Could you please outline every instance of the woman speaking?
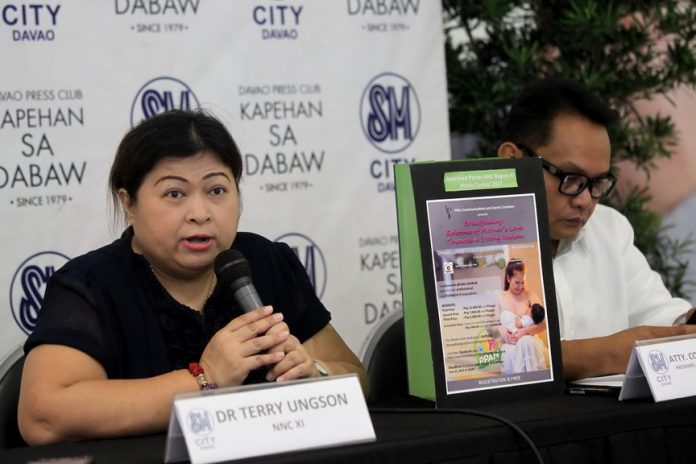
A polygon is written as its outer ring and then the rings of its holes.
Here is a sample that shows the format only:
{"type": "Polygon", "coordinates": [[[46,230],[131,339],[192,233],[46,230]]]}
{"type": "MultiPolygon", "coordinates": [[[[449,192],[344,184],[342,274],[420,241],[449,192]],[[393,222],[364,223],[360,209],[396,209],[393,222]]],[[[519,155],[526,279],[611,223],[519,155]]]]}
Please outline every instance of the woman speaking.
{"type": "Polygon", "coordinates": [[[30,445],[70,440],[143,434],[166,430],[175,393],[267,381],[279,381],[334,374],[357,373],[365,389],[368,381],[363,367],[330,324],[330,314],[316,296],[303,267],[287,245],[269,241],[261,236],[237,231],[240,214],[239,186],[243,161],[234,140],[220,121],[205,113],[174,110],[144,121],[126,133],[118,149],[110,172],[110,188],[117,211],[124,213],[128,226],[119,240],[70,261],[53,275],[47,287],[37,326],[25,344],[26,355],[19,404],[19,427],[24,438],[30,445]],[[213,267],[216,255],[232,247],[247,258],[256,289],[265,306],[244,313],[227,285],[218,284],[213,267]]]}

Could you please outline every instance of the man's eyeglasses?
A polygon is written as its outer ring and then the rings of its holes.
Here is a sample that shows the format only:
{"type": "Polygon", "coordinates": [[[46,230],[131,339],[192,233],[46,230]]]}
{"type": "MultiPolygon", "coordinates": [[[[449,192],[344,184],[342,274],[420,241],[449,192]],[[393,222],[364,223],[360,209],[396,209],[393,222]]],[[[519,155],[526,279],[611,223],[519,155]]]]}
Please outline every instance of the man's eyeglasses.
{"type": "Polygon", "coordinates": [[[602,199],[609,195],[616,182],[616,178],[612,173],[607,173],[592,179],[583,174],[565,172],[544,159],[534,151],[527,147],[521,144],[515,144],[526,156],[540,158],[544,169],[554,176],[560,179],[559,190],[560,193],[571,196],[576,196],[580,194],[588,187],[590,191],[591,197],[595,199],[602,199]]]}

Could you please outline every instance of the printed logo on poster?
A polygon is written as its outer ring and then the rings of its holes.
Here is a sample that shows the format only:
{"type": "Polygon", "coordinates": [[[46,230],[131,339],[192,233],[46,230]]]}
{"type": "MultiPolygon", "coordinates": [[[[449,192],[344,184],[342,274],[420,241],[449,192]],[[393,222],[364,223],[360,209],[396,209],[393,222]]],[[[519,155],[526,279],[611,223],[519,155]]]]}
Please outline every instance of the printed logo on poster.
{"type": "Polygon", "coordinates": [[[43,300],[43,296],[49,279],[53,273],[65,264],[70,258],[61,253],[53,251],[44,251],[32,255],[19,266],[14,275],[10,287],[10,307],[14,318],[18,326],[28,335],[34,330],[43,300]]]}
{"type": "Polygon", "coordinates": [[[406,150],[417,137],[421,122],[421,109],[416,91],[413,86],[404,76],[391,72],[385,72],[373,78],[367,85],[363,92],[360,104],[360,116],[363,132],[370,143],[380,151],[389,154],[395,154],[406,150]]]}
{"type": "Polygon", "coordinates": [[[289,245],[305,268],[310,281],[314,288],[316,293],[320,299],[323,295],[326,287],[327,277],[327,269],[325,259],[321,250],[313,240],[303,234],[297,233],[287,233],[275,239],[276,242],[284,242],[289,245]]]}
{"type": "Polygon", "coordinates": [[[479,369],[485,369],[502,363],[502,352],[499,344],[496,338],[492,337],[487,329],[481,329],[476,336],[474,344],[474,351],[476,358],[476,364],[479,369]]]}
{"type": "Polygon", "coordinates": [[[10,32],[12,41],[17,42],[43,42],[55,40],[60,18],[61,3],[47,4],[31,2],[11,2],[2,6],[0,10],[0,22],[7,27],[10,32]]]}
{"type": "Polygon", "coordinates": [[[134,126],[143,120],[148,119],[158,114],[174,109],[192,110],[200,106],[198,99],[192,89],[183,81],[173,77],[163,76],[152,79],[140,88],[132,104],[130,120],[131,126],[134,126]]]}
{"type": "Polygon", "coordinates": [[[261,30],[261,37],[263,40],[276,39],[289,39],[296,40],[299,36],[299,29],[304,8],[303,2],[280,0],[273,0],[275,1],[259,3],[252,8],[251,15],[253,21],[261,30]]]}

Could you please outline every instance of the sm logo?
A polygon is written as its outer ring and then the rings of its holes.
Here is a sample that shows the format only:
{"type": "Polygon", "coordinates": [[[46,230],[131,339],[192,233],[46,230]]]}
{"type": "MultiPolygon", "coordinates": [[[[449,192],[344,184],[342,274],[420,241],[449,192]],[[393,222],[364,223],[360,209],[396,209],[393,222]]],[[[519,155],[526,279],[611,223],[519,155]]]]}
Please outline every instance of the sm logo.
{"type": "Polygon", "coordinates": [[[648,354],[650,365],[653,371],[659,374],[665,374],[669,369],[669,364],[666,356],[661,351],[657,350],[651,350],[648,354]]]}
{"type": "Polygon", "coordinates": [[[200,106],[197,98],[189,86],[181,80],[171,77],[158,77],[149,81],[140,88],[133,102],[131,109],[130,122],[133,127],[143,120],[148,119],[160,113],[174,109],[190,110],[198,108],[200,106]]]}
{"type": "Polygon", "coordinates": [[[327,271],[325,260],[323,254],[320,249],[311,239],[304,235],[297,233],[287,233],[275,239],[276,242],[285,242],[291,248],[305,268],[310,281],[313,286],[318,297],[322,297],[326,287],[327,271]]]}
{"type": "Polygon", "coordinates": [[[196,435],[201,436],[207,435],[213,432],[214,428],[214,423],[212,415],[208,410],[197,408],[189,411],[187,415],[187,425],[190,431],[196,435]]]}
{"type": "Polygon", "coordinates": [[[415,90],[408,80],[398,74],[387,72],[377,76],[370,81],[363,92],[360,104],[360,115],[363,132],[372,145],[382,152],[391,154],[403,151],[410,145],[417,136],[421,120],[421,109],[415,90]]]}
{"type": "Polygon", "coordinates": [[[23,262],[16,271],[12,279],[10,290],[10,306],[14,318],[19,327],[28,335],[32,332],[35,327],[42,304],[47,282],[53,273],[69,260],[68,256],[52,251],[45,251],[33,255],[23,262]]]}

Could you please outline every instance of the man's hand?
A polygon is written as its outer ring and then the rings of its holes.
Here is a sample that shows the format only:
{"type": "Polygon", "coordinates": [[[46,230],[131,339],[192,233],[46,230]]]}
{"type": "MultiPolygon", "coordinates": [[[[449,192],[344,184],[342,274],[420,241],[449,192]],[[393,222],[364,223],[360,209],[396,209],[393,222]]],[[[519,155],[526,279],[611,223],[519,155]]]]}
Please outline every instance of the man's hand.
{"type": "Polygon", "coordinates": [[[637,340],[645,340],[687,334],[696,334],[696,325],[681,325],[668,327],[646,326],[640,326],[624,330],[608,336],[588,339],[562,341],[562,354],[564,373],[566,380],[573,380],[578,378],[591,377],[620,373],[625,373],[632,350],[637,340]]]}

